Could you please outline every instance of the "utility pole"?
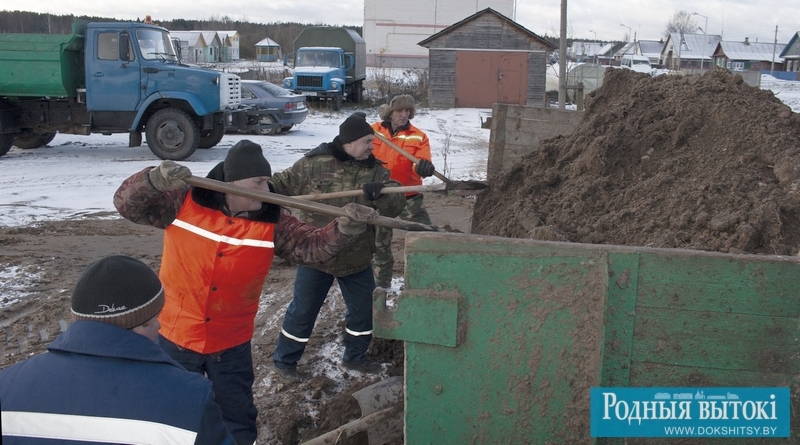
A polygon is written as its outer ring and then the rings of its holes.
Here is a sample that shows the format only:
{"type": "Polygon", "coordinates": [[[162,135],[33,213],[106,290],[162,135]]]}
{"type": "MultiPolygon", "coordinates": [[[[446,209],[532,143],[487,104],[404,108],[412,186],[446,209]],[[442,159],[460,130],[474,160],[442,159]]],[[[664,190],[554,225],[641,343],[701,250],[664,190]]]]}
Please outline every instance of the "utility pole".
{"type": "Polygon", "coordinates": [[[776,25],[775,33],[775,37],[773,47],[773,53],[771,63],[771,75],[774,75],[774,71],[775,57],[777,41],[778,25],[776,25]]]}
{"type": "Polygon", "coordinates": [[[593,47],[594,64],[597,64],[597,51],[598,49],[596,45],[597,45],[597,43],[596,32],[595,32],[591,30],[588,31],[594,34],[594,38],[593,47]]]}
{"type": "Polygon", "coordinates": [[[561,0],[560,36],[559,57],[559,72],[558,109],[565,110],[566,100],[566,66],[568,62],[566,54],[567,30],[567,0],[561,0]]]}

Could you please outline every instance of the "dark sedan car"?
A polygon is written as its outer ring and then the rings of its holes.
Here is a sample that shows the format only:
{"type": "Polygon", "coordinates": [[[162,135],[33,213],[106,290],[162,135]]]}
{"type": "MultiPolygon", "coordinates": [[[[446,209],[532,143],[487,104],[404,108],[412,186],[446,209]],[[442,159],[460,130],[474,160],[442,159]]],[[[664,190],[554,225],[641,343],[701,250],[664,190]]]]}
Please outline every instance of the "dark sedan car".
{"type": "Polygon", "coordinates": [[[308,109],[305,102],[305,96],[292,93],[281,87],[265,81],[253,80],[241,80],[242,104],[249,105],[259,109],[274,109],[275,112],[264,115],[261,119],[261,124],[279,124],[268,129],[258,130],[259,134],[276,134],[282,131],[287,131],[295,125],[303,122],[308,114],[308,109]]]}

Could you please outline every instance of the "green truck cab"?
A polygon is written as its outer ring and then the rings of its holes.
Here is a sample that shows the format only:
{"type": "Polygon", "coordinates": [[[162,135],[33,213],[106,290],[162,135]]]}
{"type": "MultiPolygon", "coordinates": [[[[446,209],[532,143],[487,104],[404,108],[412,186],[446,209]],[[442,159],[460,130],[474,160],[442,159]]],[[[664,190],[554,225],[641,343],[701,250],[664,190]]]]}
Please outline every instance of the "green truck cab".
{"type": "Polygon", "coordinates": [[[93,133],[130,133],[130,146],[140,145],[142,131],[146,133],[147,143],[152,152],[161,159],[184,160],[198,148],[210,148],[220,142],[230,122],[247,122],[246,111],[241,105],[240,78],[234,75],[179,63],[167,29],[136,22],[111,22],[85,23],[75,22],[72,34],[60,35],[38,34],[0,34],[0,155],[6,154],[12,145],[25,149],[38,147],[50,142],[57,132],[87,135],[93,133]]]}

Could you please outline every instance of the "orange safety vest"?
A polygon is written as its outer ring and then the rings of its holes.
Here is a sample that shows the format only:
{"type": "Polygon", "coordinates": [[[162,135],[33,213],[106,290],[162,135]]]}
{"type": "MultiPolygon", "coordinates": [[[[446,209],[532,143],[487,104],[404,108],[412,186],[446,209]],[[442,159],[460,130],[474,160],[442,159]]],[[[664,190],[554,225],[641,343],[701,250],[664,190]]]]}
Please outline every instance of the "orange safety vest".
{"type": "MultiPolygon", "coordinates": [[[[391,171],[391,179],[398,181],[404,186],[417,186],[422,185],[422,178],[414,171],[413,162],[375,137],[373,141],[374,149],[372,153],[375,157],[385,163],[385,167],[391,171]]],[[[372,124],[373,129],[378,132],[416,158],[431,161],[431,156],[429,140],[423,132],[412,125],[406,130],[399,131],[393,136],[388,128],[382,126],[381,122],[372,124]]],[[[417,194],[417,191],[404,194],[409,197],[417,194]]]]}
{"type": "Polygon", "coordinates": [[[159,275],[165,290],[165,305],[159,317],[161,335],[177,345],[199,353],[210,354],[243,344],[252,338],[259,299],[274,256],[274,224],[226,216],[222,212],[196,204],[189,192],[176,218],[165,231],[161,269],[159,275]]]}

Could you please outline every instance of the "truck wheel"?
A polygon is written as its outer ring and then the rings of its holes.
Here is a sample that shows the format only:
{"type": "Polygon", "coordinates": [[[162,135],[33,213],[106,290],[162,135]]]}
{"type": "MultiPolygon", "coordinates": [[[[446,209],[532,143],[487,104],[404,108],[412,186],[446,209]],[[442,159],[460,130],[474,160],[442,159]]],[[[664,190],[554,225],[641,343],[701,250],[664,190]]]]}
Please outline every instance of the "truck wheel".
{"type": "Polygon", "coordinates": [[[221,123],[215,123],[212,130],[200,131],[200,140],[198,144],[198,148],[205,149],[213,147],[217,145],[222,139],[225,133],[225,126],[221,123]]]}
{"type": "Polygon", "coordinates": [[[43,144],[41,145],[46,145],[50,143],[55,137],[57,133],[56,131],[49,133],[45,133],[41,135],[42,140],[43,144]]]}
{"type": "Polygon", "coordinates": [[[363,84],[360,82],[356,82],[351,88],[348,96],[348,100],[353,103],[360,103],[363,98],[363,84]]]}
{"type": "Polygon", "coordinates": [[[4,101],[0,101],[0,156],[5,155],[10,149],[13,144],[14,135],[5,133],[9,126],[13,126],[13,115],[11,110],[6,106],[4,101]]]}
{"type": "Polygon", "coordinates": [[[13,145],[21,149],[34,149],[40,147],[45,144],[44,137],[32,132],[22,132],[17,135],[13,139],[13,145]]]}
{"type": "Polygon", "coordinates": [[[341,95],[338,94],[332,98],[332,107],[333,111],[337,111],[341,110],[342,106],[343,99],[341,95]]]}
{"type": "Polygon", "coordinates": [[[186,159],[196,150],[200,137],[199,128],[187,113],[179,109],[173,108],[166,108],[158,111],[149,119],[146,125],[146,135],[147,143],[152,152],[161,159],[178,161],[186,159]]]}

